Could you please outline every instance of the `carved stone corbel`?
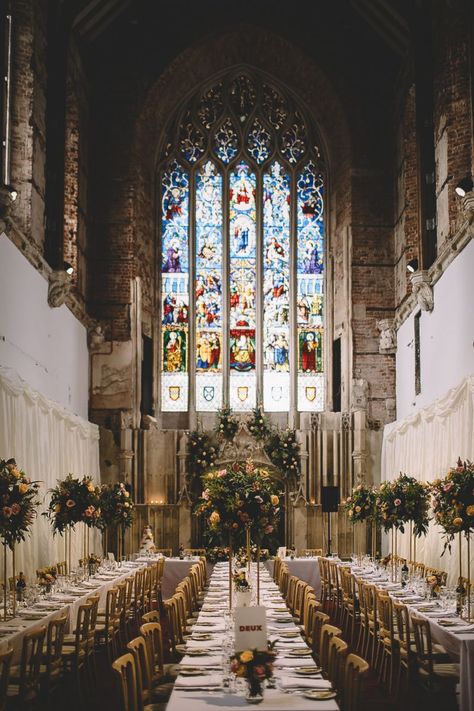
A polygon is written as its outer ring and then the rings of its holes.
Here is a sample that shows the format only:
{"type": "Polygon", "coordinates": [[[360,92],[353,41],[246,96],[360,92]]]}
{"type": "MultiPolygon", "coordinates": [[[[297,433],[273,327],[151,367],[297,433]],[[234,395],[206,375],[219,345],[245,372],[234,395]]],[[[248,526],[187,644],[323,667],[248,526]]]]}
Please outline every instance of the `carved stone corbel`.
{"type": "Polygon", "coordinates": [[[355,379],[355,377],[352,381],[352,410],[366,410],[368,403],[368,382],[364,379],[355,379]]]}
{"type": "Polygon", "coordinates": [[[48,297],[48,303],[50,307],[55,308],[62,306],[65,302],[69,294],[71,281],[69,275],[63,270],[53,270],[49,276],[48,297]]]}
{"type": "Polygon", "coordinates": [[[412,289],[418,304],[423,311],[432,311],[434,306],[434,302],[433,289],[430,276],[428,272],[423,270],[413,273],[411,276],[412,289]]]}
{"type": "Polygon", "coordinates": [[[105,341],[105,333],[103,328],[101,324],[94,322],[88,330],[88,336],[89,350],[92,352],[100,350],[101,347],[105,341]]]}
{"type": "Polygon", "coordinates": [[[465,195],[461,202],[461,210],[466,220],[470,223],[474,221],[474,192],[472,191],[465,195]]]}
{"type": "Polygon", "coordinates": [[[379,354],[392,354],[396,353],[397,347],[397,340],[394,319],[386,318],[377,321],[377,327],[380,332],[379,345],[379,354]]]}

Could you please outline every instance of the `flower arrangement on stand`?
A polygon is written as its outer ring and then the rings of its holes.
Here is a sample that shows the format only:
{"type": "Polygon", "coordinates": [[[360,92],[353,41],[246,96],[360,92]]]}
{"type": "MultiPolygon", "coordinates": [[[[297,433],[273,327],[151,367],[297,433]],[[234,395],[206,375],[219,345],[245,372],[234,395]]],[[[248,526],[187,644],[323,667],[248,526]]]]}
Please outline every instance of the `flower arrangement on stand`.
{"type": "Polygon", "coordinates": [[[219,436],[228,441],[232,441],[238,430],[239,424],[233,413],[232,409],[228,407],[222,407],[217,414],[217,420],[215,430],[219,436]]]}
{"type": "Polygon", "coordinates": [[[217,449],[215,445],[213,437],[207,433],[195,430],[189,433],[187,444],[188,466],[189,473],[191,477],[200,477],[207,470],[214,465],[217,454],[217,449]]]}
{"type": "MultiPolygon", "coordinates": [[[[4,559],[3,572],[4,580],[7,581],[7,546],[12,550],[12,557],[13,579],[16,579],[15,562],[15,544],[25,540],[27,534],[29,534],[36,514],[36,508],[39,503],[37,499],[39,486],[37,482],[32,482],[23,470],[19,469],[14,459],[0,460],[0,535],[4,548],[4,559]]],[[[7,618],[7,586],[4,584],[4,617],[7,618]]],[[[16,599],[14,594],[13,599],[13,615],[15,615],[16,599]]]]}
{"type": "Polygon", "coordinates": [[[343,503],[345,509],[351,522],[355,525],[359,523],[369,523],[372,528],[371,534],[372,542],[372,557],[375,557],[376,551],[376,528],[379,517],[378,509],[376,505],[377,493],[375,487],[364,484],[360,484],[353,488],[351,494],[343,503]]]}
{"type": "Polygon", "coordinates": [[[252,539],[260,544],[266,539],[272,544],[278,523],[280,510],[280,495],[265,469],[256,466],[250,460],[246,462],[236,462],[222,469],[208,472],[202,476],[203,492],[195,507],[195,514],[204,517],[208,525],[207,536],[210,545],[224,545],[231,538],[234,544],[245,545],[245,525],[249,523],[252,539]]]}
{"type": "Polygon", "coordinates": [[[119,559],[124,553],[124,540],[125,530],[132,525],[134,517],[134,503],[127,488],[123,482],[119,482],[114,484],[103,484],[100,491],[100,502],[102,514],[102,528],[104,536],[104,552],[107,553],[110,531],[115,529],[117,536],[117,555],[119,559]]]}
{"type": "MultiPolygon", "coordinates": [[[[457,533],[459,542],[459,582],[457,590],[458,598],[458,609],[462,610],[462,605],[466,592],[471,589],[470,550],[470,536],[474,528],[474,463],[467,461],[463,462],[459,457],[456,467],[450,469],[445,478],[434,480],[431,486],[432,502],[435,522],[443,528],[445,540],[443,554],[447,550],[451,551],[451,545],[457,533]],[[463,576],[463,557],[462,540],[464,536],[467,544],[465,576],[463,576]],[[467,578],[467,587],[463,586],[463,577],[467,578]]],[[[467,594],[466,618],[471,621],[471,594],[467,594]]]]}
{"type": "Polygon", "coordinates": [[[44,515],[50,520],[54,534],[58,533],[65,537],[66,556],[68,563],[68,572],[71,572],[71,535],[77,523],[84,523],[83,554],[84,559],[89,555],[89,530],[94,527],[101,527],[101,511],[100,488],[94,484],[91,477],[86,476],[81,479],[74,477],[69,473],[64,480],[58,481],[58,485],[49,491],[51,498],[47,509],[44,515]]]}
{"type": "Polygon", "coordinates": [[[289,429],[282,431],[275,429],[270,432],[265,441],[265,451],[269,457],[273,465],[287,478],[299,478],[301,471],[300,447],[296,439],[296,434],[295,430],[289,429]]]}
{"type": "Polygon", "coordinates": [[[230,550],[228,546],[224,547],[215,546],[206,550],[206,558],[210,563],[225,562],[229,561],[230,550]]]}
{"type": "Polygon", "coordinates": [[[271,428],[265,415],[262,408],[260,406],[253,409],[251,417],[249,418],[248,425],[249,432],[259,441],[265,440],[271,434],[271,428]]]}
{"type": "Polygon", "coordinates": [[[249,649],[244,651],[236,652],[231,658],[231,670],[238,678],[242,678],[246,680],[248,684],[248,692],[247,701],[251,703],[255,703],[262,700],[263,692],[263,680],[273,678],[273,665],[276,655],[272,642],[266,650],[249,649]]]}

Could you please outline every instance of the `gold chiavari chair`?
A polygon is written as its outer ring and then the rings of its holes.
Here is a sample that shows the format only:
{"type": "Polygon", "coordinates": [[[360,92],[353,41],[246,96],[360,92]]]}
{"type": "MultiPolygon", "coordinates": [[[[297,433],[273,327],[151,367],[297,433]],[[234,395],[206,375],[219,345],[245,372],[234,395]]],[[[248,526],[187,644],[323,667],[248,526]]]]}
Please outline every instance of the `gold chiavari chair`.
{"type": "Polygon", "coordinates": [[[23,637],[20,663],[18,667],[11,667],[10,673],[9,684],[7,690],[7,706],[13,705],[20,708],[30,706],[38,699],[40,690],[40,683],[41,661],[43,648],[43,644],[46,632],[46,626],[41,626],[25,633],[23,637]]]}
{"type": "Polygon", "coordinates": [[[274,560],[273,565],[272,577],[275,583],[278,583],[280,569],[281,567],[282,561],[280,557],[276,557],[274,560]]]}
{"type": "Polygon", "coordinates": [[[349,647],[347,643],[341,637],[333,636],[329,641],[328,664],[328,671],[327,676],[328,678],[336,689],[340,689],[343,685],[344,681],[344,674],[345,662],[349,647]]]}
{"type": "Polygon", "coordinates": [[[123,630],[122,634],[124,640],[129,637],[129,628],[134,624],[134,610],[133,606],[135,583],[135,574],[125,579],[126,588],[125,597],[125,609],[123,625],[123,630]]]}
{"type": "Polygon", "coordinates": [[[62,652],[65,633],[68,620],[68,613],[50,621],[47,628],[46,639],[46,649],[42,656],[40,671],[40,679],[41,691],[45,697],[49,697],[55,690],[62,678],[62,652]]]}
{"type": "Polygon", "coordinates": [[[363,653],[367,643],[369,632],[368,616],[364,588],[364,579],[354,576],[355,585],[357,590],[357,594],[359,610],[359,632],[357,641],[355,648],[359,653],[363,653]]]}
{"type": "Polygon", "coordinates": [[[167,619],[169,636],[170,650],[174,660],[176,661],[177,655],[182,656],[184,653],[184,640],[177,600],[174,595],[172,598],[164,601],[164,605],[167,619]]]}
{"type": "Polygon", "coordinates": [[[318,560],[318,565],[320,573],[320,586],[321,584],[320,600],[324,611],[328,611],[330,596],[330,587],[329,574],[328,559],[321,556],[318,560]]]}
{"type": "Polygon", "coordinates": [[[298,580],[295,587],[293,607],[292,612],[294,619],[297,624],[302,624],[303,622],[304,608],[306,591],[309,589],[312,590],[312,588],[306,582],[302,580],[298,580]]]}
{"type": "Polygon", "coordinates": [[[415,639],[417,658],[417,667],[418,679],[429,692],[443,693],[450,697],[454,697],[455,687],[459,681],[460,671],[460,665],[449,661],[437,661],[438,658],[433,649],[430,624],[428,620],[412,615],[411,620],[415,639]]]}
{"type": "Polygon", "coordinates": [[[172,684],[165,685],[163,684],[154,684],[153,679],[153,669],[152,671],[153,658],[149,654],[149,649],[143,636],[139,636],[128,643],[126,648],[134,654],[137,670],[137,681],[141,686],[143,699],[144,703],[151,702],[168,702],[172,689],[172,684]]]}
{"type": "Polygon", "coordinates": [[[342,634],[342,630],[335,626],[328,624],[324,624],[321,629],[321,634],[319,662],[324,676],[327,677],[329,665],[329,643],[333,636],[340,637],[342,634]]]}
{"type": "Polygon", "coordinates": [[[281,595],[286,598],[288,587],[290,575],[287,565],[282,565],[281,569],[280,582],[279,587],[281,595]]]}
{"type": "Polygon", "coordinates": [[[118,689],[120,707],[120,711],[164,711],[166,704],[152,704],[144,705],[140,686],[137,679],[137,671],[135,659],[132,653],[128,652],[117,659],[113,662],[112,667],[118,689]]]}
{"type": "Polygon", "coordinates": [[[178,665],[164,662],[164,654],[162,628],[160,622],[151,622],[143,624],[140,628],[140,633],[144,638],[148,648],[149,658],[151,662],[153,684],[168,685],[168,691],[171,691],[171,686],[180,671],[178,665]]]}
{"type": "Polygon", "coordinates": [[[355,640],[355,635],[356,625],[359,616],[357,611],[355,585],[354,577],[348,568],[342,567],[340,573],[342,597],[342,626],[346,637],[350,643],[354,644],[355,640]]]}
{"type": "Polygon", "coordinates": [[[335,561],[329,560],[328,566],[329,570],[330,588],[331,593],[330,602],[330,610],[329,614],[336,624],[340,624],[342,619],[343,604],[342,587],[341,589],[340,577],[343,567],[335,561]]]}
{"type": "Polygon", "coordinates": [[[9,649],[6,651],[0,653],[0,711],[5,711],[6,705],[8,684],[13,653],[13,649],[9,649]]]}
{"type": "Polygon", "coordinates": [[[411,575],[419,575],[423,577],[425,576],[425,564],[420,562],[413,561],[409,561],[408,566],[410,570],[411,575]]]}
{"type": "Polygon", "coordinates": [[[157,610],[153,610],[144,614],[142,617],[142,624],[153,623],[160,623],[160,615],[158,611],[157,610]]]}
{"type": "Polygon", "coordinates": [[[393,601],[392,603],[395,619],[396,633],[398,645],[398,663],[399,665],[397,687],[399,688],[402,677],[405,676],[407,686],[410,687],[415,678],[416,662],[415,642],[412,640],[411,631],[410,616],[407,606],[401,602],[393,601]]]}
{"type": "Polygon", "coordinates": [[[312,647],[312,639],[313,627],[314,613],[321,609],[321,603],[317,601],[315,595],[309,592],[306,596],[304,609],[303,622],[303,633],[309,647],[312,647]]]}
{"type": "Polygon", "coordinates": [[[65,561],[61,561],[56,564],[56,567],[58,575],[67,575],[67,562],[65,561]]]}
{"type": "Polygon", "coordinates": [[[63,667],[65,674],[69,676],[76,686],[76,690],[83,698],[83,686],[84,674],[86,667],[90,642],[90,624],[92,607],[92,603],[88,601],[79,606],[78,610],[75,630],[73,634],[69,635],[65,635],[64,640],[62,654],[63,667]]]}
{"type": "Polygon", "coordinates": [[[110,663],[117,655],[117,636],[120,620],[117,601],[118,599],[118,589],[114,587],[107,590],[106,598],[105,609],[98,612],[97,623],[95,631],[95,644],[96,648],[105,648],[108,659],[110,663]]]}
{"type": "Polygon", "coordinates": [[[392,601],[389,595],[379,593],[377,597],[377,605],[379,625],[378,638],[378,647],[376,661],[376,668],[379,672],[380,678],[388,687],[389,693],[393,694],[398,683],[397,662],[399,651],[399,646],[398,639],[395,637],[392,601]]]}
{"type": "Polygon", "coordinates": [[[315,611],[313,614],[312,646],[312,652],[313,656],[318,664],[320,663],[321,649],[321,631],[323,626],[329,624],[331,618],[326,613],[319,611],[315,611]]]}
{"type": "Polygon", "coordinates": [[[361,693],[361,681],[363,676],[367,674],[369,667],[368,662],[354,654],[349,654],[346,659],[344,674],[343,695],[343,699],[342,708],[346,711],[360,711],[361,693]]]}
{"type": "Polygon", "coordinates": [[[363,587],[364,591],[368,625],[367,646],[364,652],[364,657],[370,659],[371,666],[375,666],[375,661],[377,649],[378,633],[377,595],[377,590],[376,585],[364,583],[363,587]]]}

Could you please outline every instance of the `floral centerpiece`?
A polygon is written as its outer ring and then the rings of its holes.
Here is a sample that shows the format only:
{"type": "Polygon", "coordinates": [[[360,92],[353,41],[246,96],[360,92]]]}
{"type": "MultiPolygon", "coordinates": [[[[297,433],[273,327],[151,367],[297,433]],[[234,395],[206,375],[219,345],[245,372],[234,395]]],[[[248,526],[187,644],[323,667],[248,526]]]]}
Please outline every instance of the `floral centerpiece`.
{"type": "Polygon", "coordinates": [[[193,477],[201,476],[207,470],[214,465],[217,454],[217,449],[213,437],[207,433],[194,430],[188,434],[187,449],[189,474],[193,477]]]}
{"type": "Polygon", "coordinates": [[[295,430],[289,429],[282,431],[273,429],[265,441],[265,451],[269,457],[273,465],[287,478],[299,478],[301,470],[300,452],[300,448],[296,438],[296,434],[295,430]]]}
{"type": "Polygon", "coordinates": [[[238,421],[234,416],[231,408],[225,407],[218,411],[217,416],[217,421],[215,430],[224,440],[231,441],[235,436],[239,426],[238,421]]]}
{"type": "Polygon", "coordinates": [[[53,532],[62,534],[68,529],[73,529],[76,524],[81,522],[90,527],[101,526],[100,491],[99,487],[95,485],[90,477],[85,477],[81,480],[68,474],[64,480],[58,482],[57,486],[50,490],[51,498],[47,510],[43,515],[47,516],[52,524],[53,532]]]}
{"type": "Polygon", "coordinates": [[[377,490],[372,486],[368,486],[364,484],[360,484],[352,490],[351,494],[343,503],[345,509],[352,523],[357,523],[367,521],[373,521],[378,519],[378,509],[376,504],[377,498],[377,490]]]}
{"type": "Polygon", "coordinates": [[[245,571],[238,571],[233,574],[233,583],[235,591],[240,591],[244,592],[249,591],[250,585],[247,579],[245,571]]]}
{"type": "Polygon", "coordinates": [[[229,560],[230,551],[229,547],[222,547],[217,546],[207,549],[206,554],[206,558],[210,563],[225,562],[229,560]]]}
{"type": "Polygon", "coordinates": [[[449,470],[445,478],[434,480],[431,485],[432,503],[435,521],[444,529],[445,544],[443,554],[447,548],[451,550],[451,543],[457,533],[462,533],[467,537],[474,529],[474,464],[468,461],[463,463],[459,458],[456,467],[449,470]]]}
{"type": "Polygon", "coordinates": [[[254,466],[252,460],[244,462],[236,462],[224,468],[211,471],[202,476],[203,492],[196,505],[195,514],[203,516],[208,526],[206,536],[210,544],[223,544],[229,541],[229,537],[235,544],[244,545],[246,527],[250,528],[252,540],[260,545],[266,539],[272,545],[278,524],[280,511],[280,499],[267,470],[254,466]]]}
{"type": "Polygon", "coordinates": [[[433,574],[426,577],[426,582],[430,589],[430,597],[437,598],[441,590],[443,583],[443,579],[442,574],[433,574]]]}
{"type": "Polygon", "coordinates": [[[386,532],[394,528],[403,533],[405,529],[405,524],[412,521],[415,536],[420,536],[427,533],[429,521],[430,493],[429,485],[405,474],[400,474],[398,478],[390,482],[381,483],[376,500],[376,506],[380,508],[381,524],[386,532]]]}
{"type": "Polygon", "coordinates": [[[46,591],[50,591],[53,584],[56,582],[58,574],[57,568],[54,566],[47,566],[37,570],[37,584],[44,588],[46,591]]]}
{"type": "Polygon", "coordinates": [[[273,665],[276,655],[273,649],[273,642],[266,650],[250,649],[235,653],[231,659],[231,670],[236,676],[247,680],[249,689],[249,698],[262,696],[262,685],[264,680],[272,678],[273,674],[273,665]]]}
{"type": "Polygon", "coordinates": [[[36,515],[36,508],[39,503],[37,499],[39,486],[37,482],[32,482],[23,470],[19,469],[14,459],[6,460],[0,460],[0,535],[5,545],[13,549],[14,545],[25,539],[36,515]]]}

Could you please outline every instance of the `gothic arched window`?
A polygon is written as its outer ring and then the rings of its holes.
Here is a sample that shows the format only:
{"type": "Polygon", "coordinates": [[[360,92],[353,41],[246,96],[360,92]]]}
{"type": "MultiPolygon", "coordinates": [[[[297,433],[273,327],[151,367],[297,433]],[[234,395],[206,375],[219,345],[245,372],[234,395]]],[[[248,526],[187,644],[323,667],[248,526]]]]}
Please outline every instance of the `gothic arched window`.
{"type": "Polygon", "coordinates": [[[261,403],[267,412],[324,410],[325,396],[324,357],[324,277],[325,255],[324,212],[324,175],[313,129],[296,101],[267,80],[239,71],[228,75],[190,99],[171,123],[160,165],[161,301],[161,411],[214,411],[226,404],[238,411],[246,411],[261,403]]]}

